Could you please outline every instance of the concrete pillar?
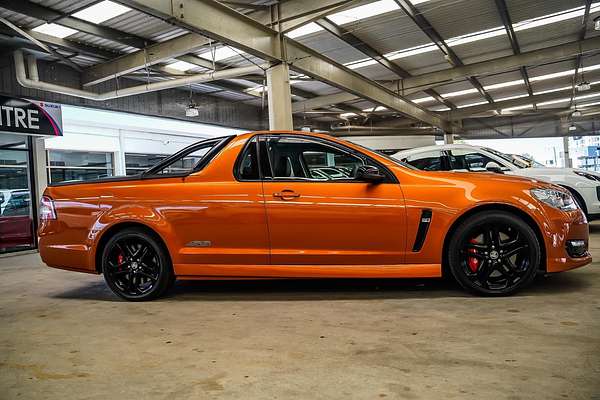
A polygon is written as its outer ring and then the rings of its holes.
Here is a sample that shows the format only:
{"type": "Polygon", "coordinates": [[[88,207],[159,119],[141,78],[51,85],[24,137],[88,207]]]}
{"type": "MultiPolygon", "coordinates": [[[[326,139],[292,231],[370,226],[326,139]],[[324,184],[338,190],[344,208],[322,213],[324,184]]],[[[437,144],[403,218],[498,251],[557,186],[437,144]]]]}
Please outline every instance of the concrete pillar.
{"type": "Polygon", "coordinates": [[[563,145],[564,163],[564,167],[567,168],[572,168],[572,161],[570,157],[569,146],[569,137],[564,135],[563,140],[563,145]]]}
{"type": "Polygon", "coordinates": [[[293,125],[291,102],[291,92],[289,80],[289,68],[287,63],[282,63],[267,69],[267,76],[268,97],[269,127],[270,130],[293,130],[293,125]]]}
{"type": "Polygon", "coordinates": [[[125,152],[124,137],[123,133],[121,129],[119,129],[119,151],[113,153],[114,171],[115,176],[126,176],[126,165],[125,152]]]}
{"type": "Polygon", "coordinates": [[[34,192],[35,200],[35,206],[39,209],[39,202],[42,195],[48,184],[47,165],[47,157],[46,153],[45,142],[43,138],[33,137],[32,144],[32,152],[33,164],[31,169],[34,179],[36,187],[32,188],[34,192]]]}
{"type": "Polygon", "coordinates": [[[452,133],[444,133],[444,144],[453,144],[454,142],[454,137],[452,133]]]}

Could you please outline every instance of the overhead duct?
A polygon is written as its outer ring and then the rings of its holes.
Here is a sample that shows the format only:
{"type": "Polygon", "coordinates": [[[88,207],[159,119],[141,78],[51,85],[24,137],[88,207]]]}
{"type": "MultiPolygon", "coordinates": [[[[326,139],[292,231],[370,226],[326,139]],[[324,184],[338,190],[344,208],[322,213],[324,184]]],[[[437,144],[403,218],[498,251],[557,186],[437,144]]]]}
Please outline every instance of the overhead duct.
{"type": "Polygon", "coordinates": [[[250,74],[263,73],[263,68],[269,68],[268,63],[260,66],[254,65],[245,67],[233,68],[207,73],[197,74],[165,81],[149,83],[110,91],[102,93],[96,93],[92,92],[46,82],[40,81],[38,77],[37,61],[31,54],[28,58],[28,67],[31,78],[28,77],[25,67],[23,52],[22,50],[17,50],[13,53],[17,83],[24,87],[57,93],[71,96],[83,98],[95,101],[103,101],[168,89],[199,83],[208,82],[223,79],[230,79],[250,74]]]}

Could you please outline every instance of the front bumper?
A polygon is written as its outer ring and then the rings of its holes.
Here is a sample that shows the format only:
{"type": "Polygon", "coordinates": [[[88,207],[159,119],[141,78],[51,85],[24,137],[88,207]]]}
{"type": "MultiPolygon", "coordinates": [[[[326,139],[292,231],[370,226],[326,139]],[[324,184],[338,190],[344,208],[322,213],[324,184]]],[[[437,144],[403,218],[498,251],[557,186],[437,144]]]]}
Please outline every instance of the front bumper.
{"type": "Polygon", "coordinates": [[[592,262],[591,254],[587,250],[582,252],[581,256],[573,256],[569,254],[569,245],[575,241],[584,241],[586,249],[589,242],[589,229],[586,217],[581,210],[577,210],[568,212],[564,212],[557,210],[552,210],[549,216],[548,225],[545,227],[544,238],[546,245],[546,271],[550,273],[564,271],[584,266],[592,262]]]}

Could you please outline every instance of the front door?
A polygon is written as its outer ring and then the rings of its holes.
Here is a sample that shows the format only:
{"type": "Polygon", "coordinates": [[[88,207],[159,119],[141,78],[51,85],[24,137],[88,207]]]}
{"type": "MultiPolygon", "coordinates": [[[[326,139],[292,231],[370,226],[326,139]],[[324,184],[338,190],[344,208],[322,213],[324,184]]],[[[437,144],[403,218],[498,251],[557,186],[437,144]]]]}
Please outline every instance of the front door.
{"type": "Polygon", "coordinates": [[[384,182],[375,184],[361,181],[355,178],[357,169],[361,165],[377,163],[369,158],[337,144],[325,140],[297,135],[263,136],[259,149],[263,176],[263,190],[265,198],[271,250],[271,263],[275,265],[387,265],[400,264],[404,261],[405,241],[405,212],[403,196],[399,185],[388,170],[384,172],[389,176],[384,182]]]}

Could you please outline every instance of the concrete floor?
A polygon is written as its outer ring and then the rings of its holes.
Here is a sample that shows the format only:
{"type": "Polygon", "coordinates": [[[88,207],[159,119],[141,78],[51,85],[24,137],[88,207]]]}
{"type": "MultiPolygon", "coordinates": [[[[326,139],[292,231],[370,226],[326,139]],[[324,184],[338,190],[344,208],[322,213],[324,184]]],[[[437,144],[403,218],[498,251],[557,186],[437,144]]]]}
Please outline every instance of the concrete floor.
{"type": "MultiPolygon", "coordinates": [[[[600,399],[600,262],[575,271],[540,279],[529,289],[511,298],[480,298],[467,295],[452,285],[434,281],[420,283],[401,281],[178,282],[174,295],[159,301],[142,304],[121,302],[108,291],[101,277],[44,268],[36,254],[0,259],[0,399],[286,399],[600,399]]],[[[600,223],[592,225],[592,254],[600,256],[600,223]]]]}

